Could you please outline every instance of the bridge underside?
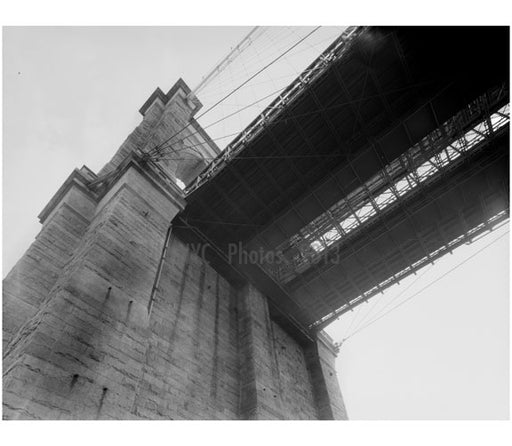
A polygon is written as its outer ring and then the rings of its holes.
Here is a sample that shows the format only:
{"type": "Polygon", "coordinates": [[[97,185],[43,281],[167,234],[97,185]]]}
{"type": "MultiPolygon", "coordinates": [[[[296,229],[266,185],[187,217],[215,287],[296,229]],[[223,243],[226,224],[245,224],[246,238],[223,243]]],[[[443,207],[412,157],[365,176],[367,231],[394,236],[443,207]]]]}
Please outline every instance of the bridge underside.
{"type": "Polygon", "coordinates": [[[351,28],[270,106],[272,118],[256,121],[222,153],[188,190],[187,207],[174,222],[175,232],[186,241],[208,243],[209,260],[234,282],[250,279],[272,302],[274,318],[291,331],[305,335],[439,257],[474,238],[508,218],[509,139],[508,28],[459,28],[351,28]],[[246,256],[234,253],[233,246],[268,255],[246,256]]]}

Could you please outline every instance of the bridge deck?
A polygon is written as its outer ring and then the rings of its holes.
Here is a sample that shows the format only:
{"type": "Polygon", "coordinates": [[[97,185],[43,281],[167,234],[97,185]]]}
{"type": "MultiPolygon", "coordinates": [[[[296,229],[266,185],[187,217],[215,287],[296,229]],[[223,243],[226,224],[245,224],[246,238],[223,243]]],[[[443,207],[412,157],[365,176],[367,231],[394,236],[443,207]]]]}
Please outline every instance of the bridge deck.
{"type": "Polygon", "coordinates": [[[300,89],[254,136],[237,140],[237,150],[223,153],[214,164],[190,189],[187,208],[174,223],[179,236],[188,240],[209,242],[211,260],[234,281],[244,277],[256,282],[274,303],[274,317],[302,332],[326,322],[329,318],[354,306],[434,258],[454,248],[461,235],[480,233],[491,218],[495,223],[508,216],[508,119],[504,107],[508,102],[508,28],[452,28],[358,28],[323,57],[329,61],[314,79],[301,85],[300,79],[291,87],[300,89]],[[262,261],[255,264],[228,257],[230,244],[240,243],[248,250],[274,252],[279,262],[262,261]],[[452,156],[460,141],[470,140],[470,132],[484,135],[466,152],[459,146],[461,157],[452,156]],[[402,196],[395,191],[395,202],[386,207],[382,205],[392,191],[409,181],[411,192],[402,196]],[[477,127],[495,117],[498,110],[503,116],[502,124],[477,127]],[[421,178],[425,162],[438,163],[433,173],[421,178]],[[334,250],[344,261],[331,262],[334,250]],[[359,205],[372,215],[365,217],[359,205]]]}

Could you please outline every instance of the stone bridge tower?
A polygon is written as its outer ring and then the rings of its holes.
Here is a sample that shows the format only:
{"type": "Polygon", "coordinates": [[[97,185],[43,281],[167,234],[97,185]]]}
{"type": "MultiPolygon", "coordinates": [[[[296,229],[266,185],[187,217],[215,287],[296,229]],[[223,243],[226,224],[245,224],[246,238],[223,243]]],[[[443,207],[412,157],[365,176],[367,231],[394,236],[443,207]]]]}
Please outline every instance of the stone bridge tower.
{"type": "Polygon", "coordinates": [[[299,341],[270,317],[267,298],[251,283],[235,287],[201,256],[173,233],[171,221],[187,206],[186,198],[176,179],[188,185],[219,150],[193,117],[202,105],[190,97],[188,86],[180,79],[166,95],[158,88],[140,109],[144,119],[97,175],[86,167],[75,169],[39,215],[43,227],[33,243],[4,280],[3,311],[3,413],[5,419],[346,419],[346,414],[334,367],[336,348],[322,332],[312,344],[299,341]],[[184,133],[197,149],[187,149],[179,139],[173,142],[173,151],[185,155],[153,162],[142,155],[188,125],[184,133]]]}

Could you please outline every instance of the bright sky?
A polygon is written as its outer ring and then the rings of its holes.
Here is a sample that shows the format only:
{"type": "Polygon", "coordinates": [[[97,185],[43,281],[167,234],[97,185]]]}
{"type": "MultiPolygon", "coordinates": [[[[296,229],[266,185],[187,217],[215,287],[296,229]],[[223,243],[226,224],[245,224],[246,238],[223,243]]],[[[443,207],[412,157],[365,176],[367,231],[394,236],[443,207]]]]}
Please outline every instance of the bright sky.
{"type": "MultiPolygon", "coordinates": [[[[3,276],[28,247],[39,230],[37,215],[73,169],[84,164],[96,171],[103,166],[140,120],[138,109],[158,85],[166,92],[180,76],[192,87],[249,32],[250,28],[139,28],[4,28],[3,141],[3,276]]],[[[508,239],[506,235],[402,306],[352,337],[342,346],[338,361],[338,373],[349,415],[353,419],[508,419],[509,372],[508,239]]],[[[389,290],[382,298],[382,305],[414,283],[396,302],[406,298],[458,264],[509,229],[508,225],[470,246],[465,246],[438,262],[416,281],[414,276],[389,290]]],[[[217,112],[225,114],[229,108],[247,104],[287,84],[300,68],[300,61],[290,58],[288,70],[257,78],[267,89],[232,98],[217,112]]],[[[371,301],[327,328],[338,343],[352,331],[370,308],[377,314],[381,304],[371,301]]],[[[231,67],[232,86],[266,60],[263,56],[247,66],[231,67]]],[[[282,45],[278,37],[287,38],[290,45],[308,30],[296,30],[296,36],[275,29],[266,48],[282,45]]],[[[213,136],[222,136],[241,129],[242,122],[233,121],[211,130],[213,136]]],[[[332,29],[316,33],[310,44],[319,51],[329,43],[326,39],[332,29]]],[[[228,85],[212,84],[219,95],[228,85]]],[[[202,102],[215,100],[214,92],[202,102]]],[[[204,124],[213,122],[213,115],[204,124]]]]}

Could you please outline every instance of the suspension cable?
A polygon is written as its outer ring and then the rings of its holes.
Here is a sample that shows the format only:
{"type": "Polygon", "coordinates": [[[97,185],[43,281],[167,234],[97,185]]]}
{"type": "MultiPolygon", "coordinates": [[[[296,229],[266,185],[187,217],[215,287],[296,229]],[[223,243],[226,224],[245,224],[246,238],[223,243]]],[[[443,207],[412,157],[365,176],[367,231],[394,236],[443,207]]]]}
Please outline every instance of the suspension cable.
{"type": "Polygon", "coordinates": [[[359,332],[370,326],[387,315],[388,314],[420,294],[461,266],[480,253],[495,243],[509,233],[509,229],[507,231],[477,251],[449,270],[445,273],[435,279],[416,292],[394,306],[387,311],[367,323],[353,332],[348,336],[342,340],[342,344],[359,332]]]}
{"type": "MultiPolygon", "coordinates": [[[[282,53],[243,82],[229,93],[215,103],[197,117],[196,116],[196,121],[202,117],[212,110],[225,100],[231,96],[237,91],[280,59],[296,47],[310,36],[320,28],[320,26],[318,26],[282,53]]],[[[149,154],[158,153],[161,147],[175,137],[185,130],[190,124],[186,124],[178,131],[147,153],[149,154]]]]}

